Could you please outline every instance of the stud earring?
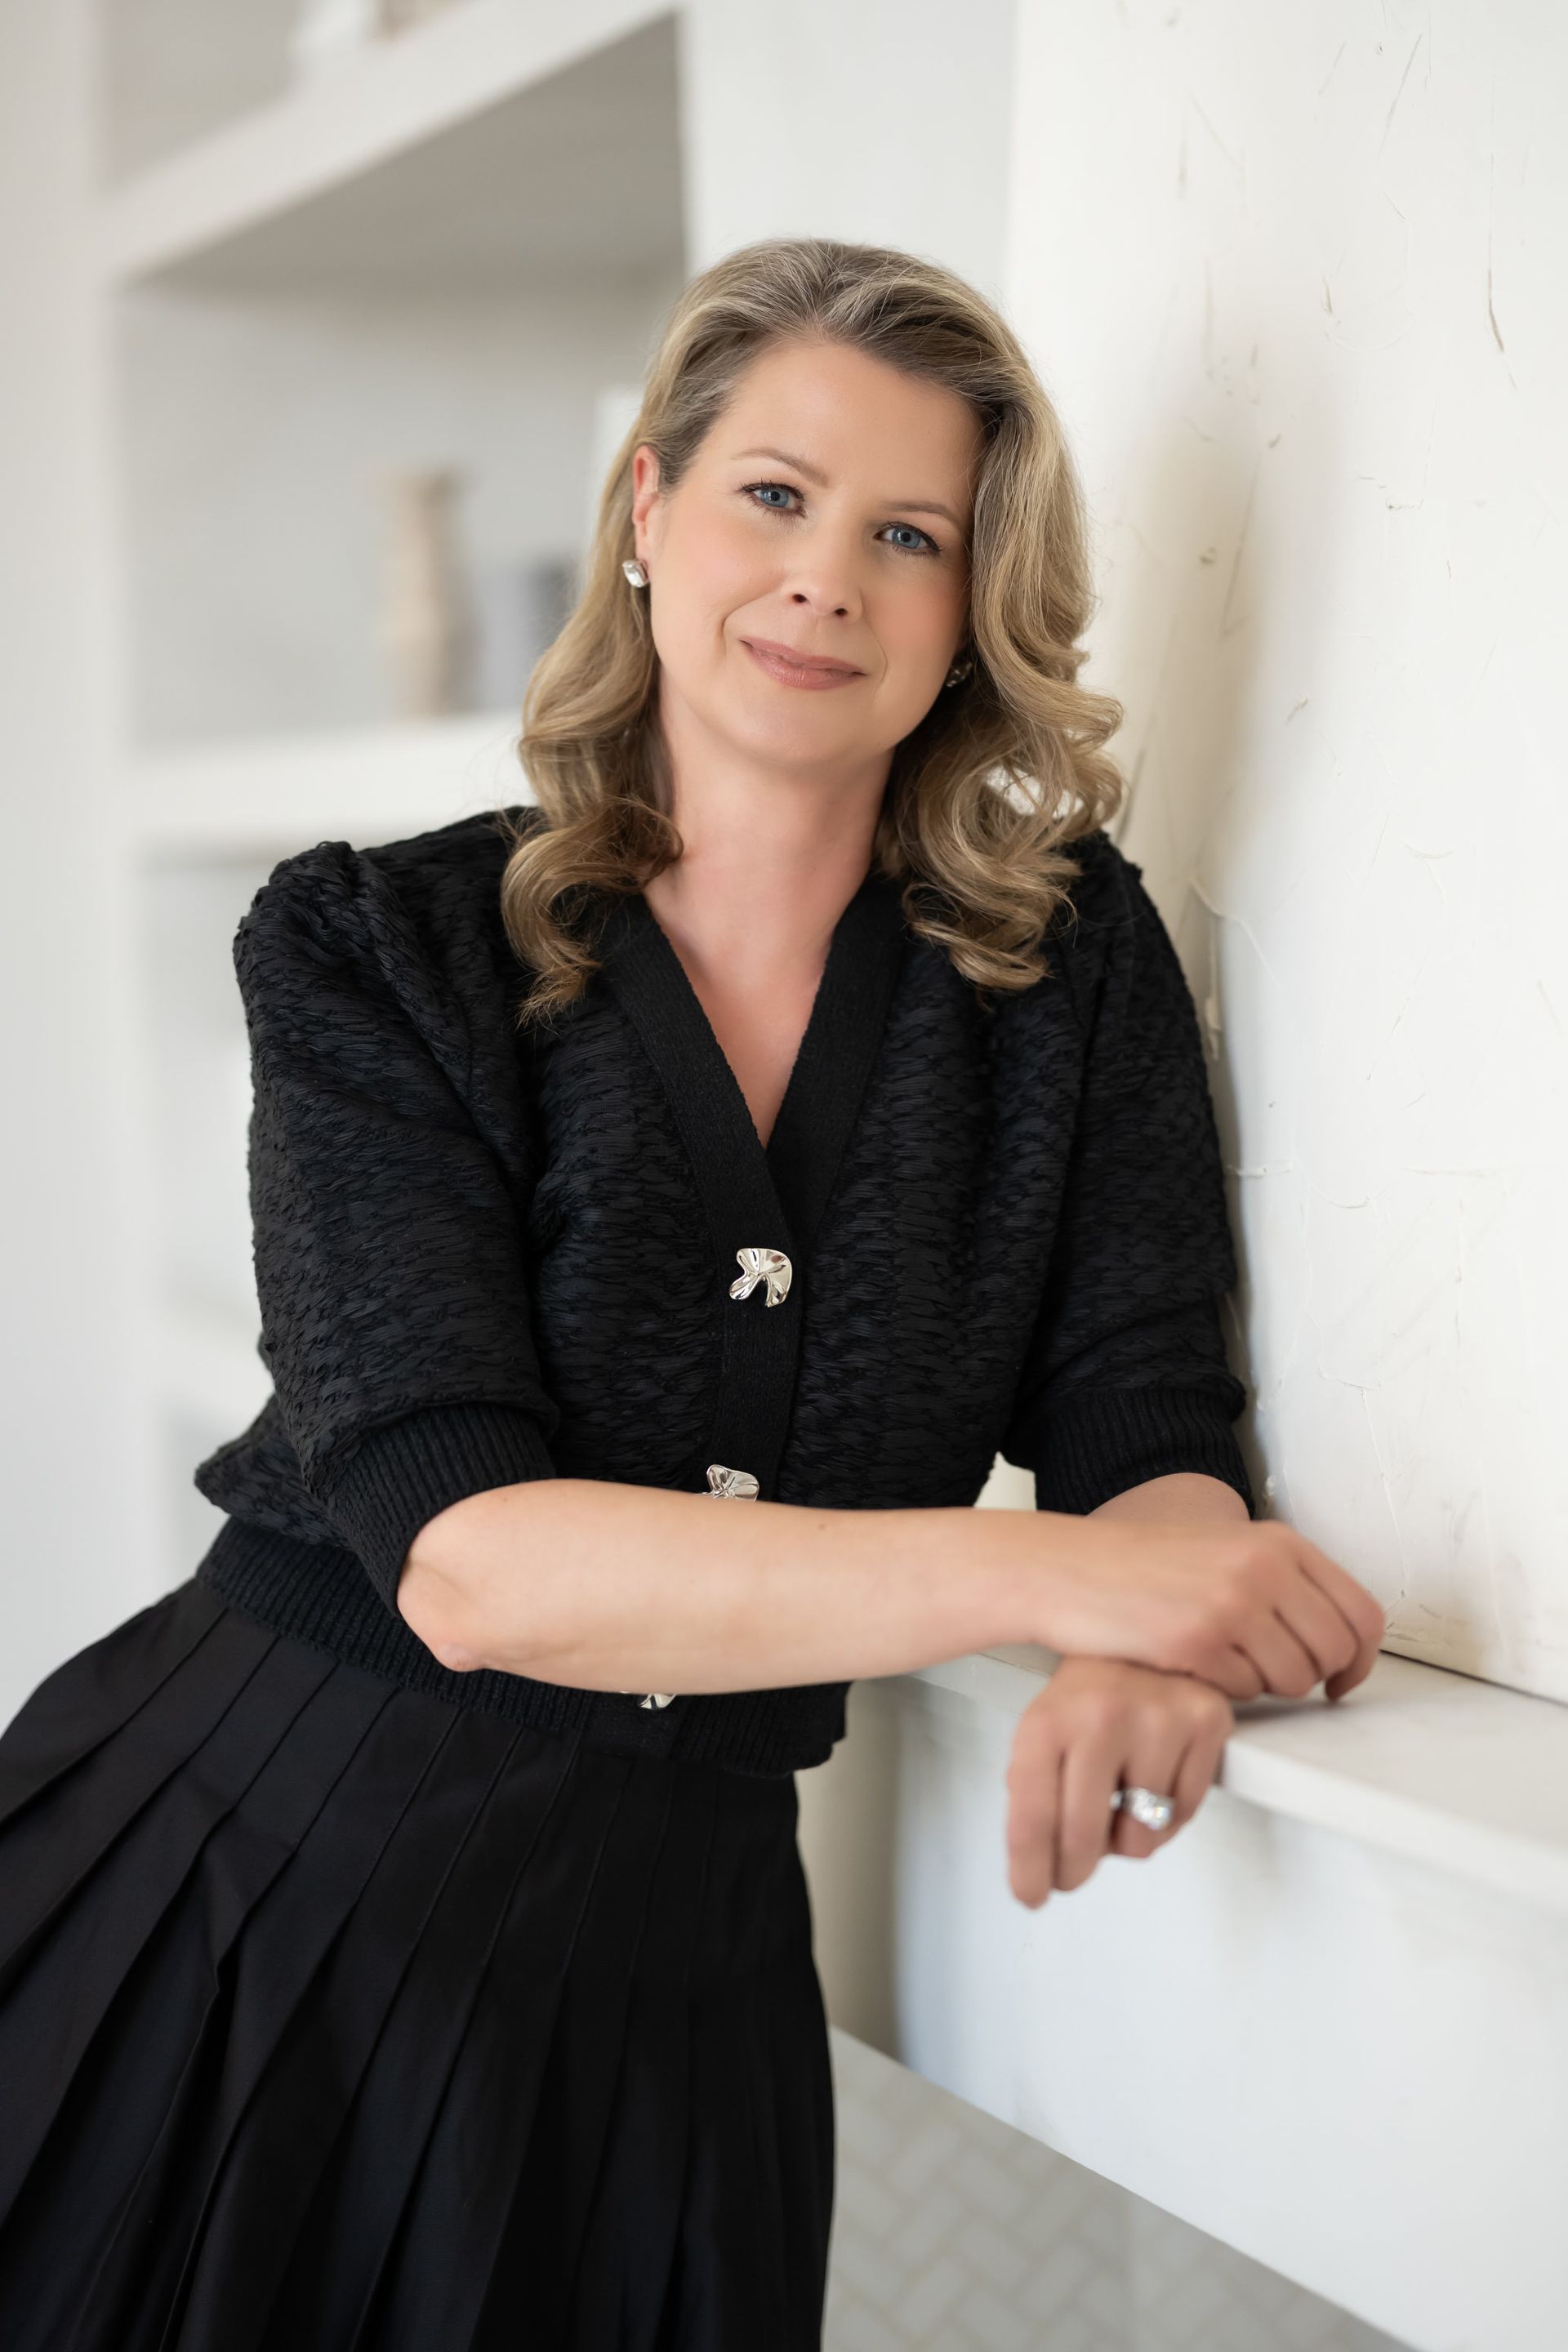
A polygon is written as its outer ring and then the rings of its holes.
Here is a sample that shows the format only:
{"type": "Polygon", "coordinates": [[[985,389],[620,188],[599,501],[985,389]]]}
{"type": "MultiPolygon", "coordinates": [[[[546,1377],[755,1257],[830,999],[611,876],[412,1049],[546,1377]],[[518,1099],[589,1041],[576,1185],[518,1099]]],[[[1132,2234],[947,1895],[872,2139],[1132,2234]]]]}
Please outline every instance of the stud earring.
{"type": "Polygon", "coordinates": [[[634,587],[641,588],[648,585],[648,576],[640,562],[635,558],[623,561],[622,569],[626,578],[634,587]]]}
{"type": "Polygon", "coordinates": [[[970,675],[973,667],[973,661],[968,657],[954,663],[944,679],[944,687],[951,688],[960,683],[970,675]]]}

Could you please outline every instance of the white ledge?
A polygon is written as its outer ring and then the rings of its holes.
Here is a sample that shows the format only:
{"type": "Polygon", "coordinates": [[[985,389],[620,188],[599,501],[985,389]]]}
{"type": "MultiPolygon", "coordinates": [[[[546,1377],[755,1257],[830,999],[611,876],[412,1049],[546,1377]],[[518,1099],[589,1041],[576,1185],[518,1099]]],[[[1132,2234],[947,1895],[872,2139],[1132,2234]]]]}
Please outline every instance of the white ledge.
{"type": "Polygon", "coordinates": [[[344,837],[360,847],[530,798],[532,791],[516,756],[519,720],[514,710],[498,710],[293,734],[225,739],[137,755],[129,761],[109,806],[129,849],[153,863],[246,856],[275,859],[324,838],[344,837]]]}
{"type": "MultiPolygon", "coordinates": [[[[1384,1652],[1365,1681],[1339,1703],[1324,1699],[1239,1701],[1215,1785],[1245,1801],[1457,1874],[1491,1891],[1568,1917],[1568,1706],[1384,1652]]],[[[936,1664],[909,1676],[1016,1717],[1048,1678],[1058,1660],[1049,1651],[1021,1643],[936,1664]]]]}

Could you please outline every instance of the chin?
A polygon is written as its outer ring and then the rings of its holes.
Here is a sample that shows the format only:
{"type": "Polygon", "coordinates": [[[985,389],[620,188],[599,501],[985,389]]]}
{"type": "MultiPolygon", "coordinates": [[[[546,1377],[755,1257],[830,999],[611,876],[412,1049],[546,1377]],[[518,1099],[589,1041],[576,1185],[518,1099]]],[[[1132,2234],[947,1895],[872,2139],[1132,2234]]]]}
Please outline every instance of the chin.
{"type": "Polygon", "coordinates": [[[828,763],[866,756],[867,748],[852,738],[830,728],[804,728],[797,725],[760,723],[740,732],[736,745],[753,758],[774,762],[782,766],[828,763]]]}
{"type": "Polygon", "coordinates": [[[782,690],[778,699],[771,704],[760,697],[747,694],[731,699],[710,723],[740,750],[754,756],[819,758],[853,748],[851,732],[830,707],[837,697],[803,695],[784,700],[782,690]]]}

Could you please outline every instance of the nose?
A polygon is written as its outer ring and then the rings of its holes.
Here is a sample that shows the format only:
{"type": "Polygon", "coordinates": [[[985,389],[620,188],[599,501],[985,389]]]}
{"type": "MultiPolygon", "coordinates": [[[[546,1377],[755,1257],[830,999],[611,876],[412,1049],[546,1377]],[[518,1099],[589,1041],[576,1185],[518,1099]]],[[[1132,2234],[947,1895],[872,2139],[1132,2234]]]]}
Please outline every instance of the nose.
{"type": "Polygon", "coordinates": [[[795,588],[789,591],[792,603],[836,617],[845,618],[853,617],[855,607],[848,600],[835,603],[816,596],[808,590],[795,588]]]}
{"type": "Polygon", "coordinates": [[[804,533],[791,551],[792,559],[783,584],[788,601],[820,616],[845,619],[860,618],[863,608],[863,592],[853,552],[835,531],[818,529],[807,541],[804,533]]]}

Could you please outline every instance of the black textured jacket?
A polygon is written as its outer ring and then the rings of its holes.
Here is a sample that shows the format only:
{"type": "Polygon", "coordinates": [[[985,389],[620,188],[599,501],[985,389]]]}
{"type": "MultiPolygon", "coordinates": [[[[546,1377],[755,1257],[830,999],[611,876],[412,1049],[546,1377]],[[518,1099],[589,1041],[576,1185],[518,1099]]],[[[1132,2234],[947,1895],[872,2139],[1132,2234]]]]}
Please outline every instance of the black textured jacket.
{"type": "Polygon", "coordinates": [[[275,1391],[255,1423],[195,1469],[197,1487],[229,1516],[195,1572],[237,1606],[378,1674],[529,1723],[767,1774],[821,1762],[843,1730],[846,1683],[678,1696],[663,1707],[499,1673],[442,1668],[395,1611],[399,1568],[419,1527],[464,1494],[552,1474],[707,1492],[739,1470],[765,1499],[851,1508],[971,1505],[998,1454],[1034,1471],[1038,1507],[1078,1513],[1163,1472],[1200,1470],[1253,1497],[1233,1426],[1247,1393],[1227,1365],[1219,1304],[1236,1280],[1220,1157],[1194,1007],[1173,944],[1134,866],[1100,830],[1072,845],[1083,870],[1046,944],[1054,972],[984,1009],[943,954],[908,930],[896,887],[871,874],[840,918],[802,1045],[766,1149],[680,961],[641,895],[614,901],[593,986],[551,1030],[514,1028],[525,979],[498,911],[507,843],[489,814],[367,850],[327,841],[279,863],[237,927],[234,959],[249,1028],[255,1090],[248,1157],[263,1356],[275,1391]],[[749,1251],[783,1252],[792,1278],[780,1302],[743,1278],[749,1251]]]}

